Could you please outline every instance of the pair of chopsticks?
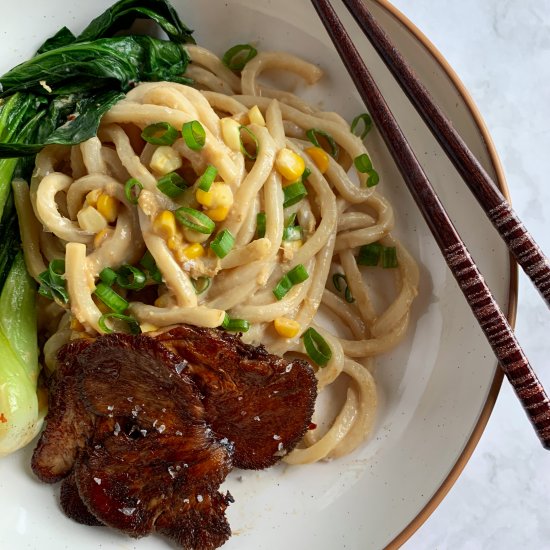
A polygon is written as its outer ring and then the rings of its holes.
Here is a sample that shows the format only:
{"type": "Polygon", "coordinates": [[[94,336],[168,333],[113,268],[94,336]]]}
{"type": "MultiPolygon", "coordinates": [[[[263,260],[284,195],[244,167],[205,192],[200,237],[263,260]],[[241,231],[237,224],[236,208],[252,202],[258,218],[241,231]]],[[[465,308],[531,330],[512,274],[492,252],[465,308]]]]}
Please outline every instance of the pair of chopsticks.
{"type": "MultiPolygon", "coordinates": [[[[436,240],[450,269],[464,294],[500,365],[514,389],[545,448],[550,450],[550,403],[547,395],[515,337],[514,333],[455,228],[351,39],[328,0],[311,0],[401,173],[413,197],[436,240]]],[[[395,46],[361,0],[343,0],[345,5],[379,54],[471,190],[516,259],[550,306],[550,264],[502,194],[419,80],[395,46]]]]}

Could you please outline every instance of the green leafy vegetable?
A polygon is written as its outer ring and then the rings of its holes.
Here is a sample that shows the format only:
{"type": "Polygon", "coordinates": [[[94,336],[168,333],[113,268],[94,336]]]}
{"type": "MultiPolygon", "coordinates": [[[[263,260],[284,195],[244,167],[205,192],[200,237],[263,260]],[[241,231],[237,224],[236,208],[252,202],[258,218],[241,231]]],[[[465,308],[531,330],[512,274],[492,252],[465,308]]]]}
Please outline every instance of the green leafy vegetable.
{"type": "Polygon", "coordinates": [[[45,412],[40,406],[37,394],[37,383],[39,371],[37,351],[35,293],[35,284],[26,272],[23,257],[20,253],[15,260],[0,296],[0,353],[3,357],[0,366],[0,457],[13,452],[29,443],[40,430],[45,412]]]}

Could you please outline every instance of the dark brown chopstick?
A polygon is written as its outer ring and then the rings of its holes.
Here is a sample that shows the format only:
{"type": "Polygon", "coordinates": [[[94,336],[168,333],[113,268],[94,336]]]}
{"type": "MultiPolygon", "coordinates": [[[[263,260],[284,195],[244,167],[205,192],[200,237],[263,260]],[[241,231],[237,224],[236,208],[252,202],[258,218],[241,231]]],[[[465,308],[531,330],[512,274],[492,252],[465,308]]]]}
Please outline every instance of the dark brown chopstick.
{"type": "Polygon", "coordinates": [[[545,448],[550,450],[550,403],[544,390],[521,348],[506,318],[496,302],[477,267],[451,221],[377,86],[333,8],[327,0],[311,0],[356,86],[426,222],[430,228],[452,273],[457,281],[498,360],[500,365],[513,387],[545,448]]]}
{"type": "Polygon", "coordinates": [[[544,298],[550,307],[550,263],[531,235],[526,229],[513,209],[455,129],[450,121],[434,101],[432,97],[368,9],[362,0],[342,0],[429,128],[472,192],[520,265],[544,298]]]}

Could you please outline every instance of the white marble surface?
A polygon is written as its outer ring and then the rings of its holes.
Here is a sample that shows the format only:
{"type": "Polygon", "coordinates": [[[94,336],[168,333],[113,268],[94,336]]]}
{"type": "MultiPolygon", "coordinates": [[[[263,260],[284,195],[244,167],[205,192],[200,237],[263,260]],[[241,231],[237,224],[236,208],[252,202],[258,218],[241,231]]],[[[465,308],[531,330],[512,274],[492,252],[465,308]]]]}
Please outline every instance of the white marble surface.
{"type": "MultiPolygon", "coordinates": [[[[550,0],[393,0],[395,4],[431,39],[455,69],[473,96],[489,128],[504,166],[514,205],[523,221],[546,253],[550,255],[550,183],[549,172],[550,150],[550,0]]],[[[550,549],[550,452],[542,449],[513,393],[505,381],[485,433],[463,473],[442,504],[405,546],[406,550],[427,549],[482,550],[550,549]]],[[[520,295],[516,331],[524,349],[546,386],[550,389],[550,313],[526,277],[520,272],[520,295]]]]}

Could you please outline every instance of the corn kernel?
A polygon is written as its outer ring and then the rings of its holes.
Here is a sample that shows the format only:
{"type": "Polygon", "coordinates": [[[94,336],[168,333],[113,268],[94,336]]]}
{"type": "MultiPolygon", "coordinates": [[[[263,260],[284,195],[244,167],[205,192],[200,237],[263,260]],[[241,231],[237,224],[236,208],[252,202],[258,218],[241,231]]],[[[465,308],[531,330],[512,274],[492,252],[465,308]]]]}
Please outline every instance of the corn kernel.
{"type": "Polygon", "coordinates": [[[101,189],[95,189],[87,193],[86,198],[86,203],[91,206],[92,206],[96,207],[99,196],[103,193],[101,189]]]}
{"type": "Polygon", "coordinates": [[[229,208],[222,206],[213,209],[209,209],[205,211],[209,218],[215,222],[219,222],[224,221],[227,217],[229,212],[229,208]]]}
{"type": "Polygon", "coordinates": [[[96,249],[100,247],[106,239],[112,235],[113,231],[113,230],[107,227],[107,228],[103,229],[96,234],[94,238],[94,246],[96,249]]]}
{"type": "Polygon", "coordinates": [[[266,124],[265,120],[258,106],[256,105],[250,109],[248,113],[248,115],[250,123],[259,125],[260,126],[265,126],[266,124]]]}
{"type": "Polygon", "coordinates": [[[204,256],[205,252],[204,247],[200,244],[198,242],[187,247],[184,251],[185,256],[189,259],[196,259],[201,257],[204,256]]]}
{"type": "Polygon", "coordinates": [[[298,155],[288,148],[283,148],[278,152],[275,163],[278,171],[284,178],[293,182],[299,179],[305,171],[305,163],[302,157],[298,155]]]}
{"type": "Polygon", "coordinates": [[[82,229],[91,233],[98,233],[107,226],[107,221],[103,215],[96,210],[93,206],[86,206],[80,210],[77,214],[77,219],[79,224],[82,229]]]}
{"type": "Polygon", "coordinates": [[[198,189],[196,192],[196,200],[202,205],[209,209],[214,209],[220,207],[225,207],[229,209],[233,204],[233,194],[229,185],[221,182],[214,182],[208,192],[198,189]]]}
{"type": "Polygon", "coordinates": [[[311,158],[321,173],[324,174],[328,170],[330,163],[329,159],[329,155],[323,149],[319,147],[311,147],[304,150],[311,158]]]}
{"type": "Polygon", "coordinates": [[[117,199],[107,194],[103,193],[97,198],[97,209],[105,218],[110,224],[117,220],[119,208],[119,203],[117,199]]]}
{"type": "Polygon", "coordinates": [[[173,236],[168,238],[167,241],[168,248],[173,251],[174,251],[181,247],[182,245],[182,239],[180,235],[177,234],[173,236]]]}
{"type": "Polygon", "coordinates": [[[174,214],[170,210],[165,210],[159,214],[156,218],[154,222],[153,227],[156,233],[162,237],[168,242],[169,239],[176,236],[177,232],[176,227],[176,222],[174,214]]]}
{"type": "Polygon", "coordinates": [[[140,324],[140,328],[142,333],[158,331],[158,327],[150,323],[146,322],[140,324]]]}
{"type": "Polygon", "coordinates": [[[159,146],[152,155],[150,166],[153,170],[162,175],[165,175],[178,169],[183,165],[182,159],[178,152],[169,146],[159,146]]]}
{"type": "Polygon", "coordinates": [[[230,149],[236,152],[239,152],[241,148],[240,133],[240,124],[235,120],[231,118],[227,117],[220,120],[223,140],[230,149]]]}
{"type": "Polygon", "coordinates": [[[281,317],[274,320],[274,327],[277,333],[281,336],[288,338],[293,338],[299,334],[301,327],[297,321],[285,317],[281,317]]]}

